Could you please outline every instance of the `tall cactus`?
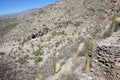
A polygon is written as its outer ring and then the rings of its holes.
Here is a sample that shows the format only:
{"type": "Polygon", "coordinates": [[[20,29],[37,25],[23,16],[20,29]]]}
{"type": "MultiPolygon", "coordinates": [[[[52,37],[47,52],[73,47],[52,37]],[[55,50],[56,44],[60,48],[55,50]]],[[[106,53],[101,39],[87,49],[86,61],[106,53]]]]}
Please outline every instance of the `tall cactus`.
{"type": "Polygon", "coordinates": [[[52,66],[53,72],[55,75],[56,71],[56,64],[55,53],[53,53],[52,62],[52,66]]]}
{"type": "Polygon", "coordinates": [[[111,34],[112,35],[115,29],[116,24],[116,20],[117,18],[118,17],[114,16],[112,21],[112,25],[111,34]]]}
{"type": "Polygon", "coordinates": [[[86,58],[86,70],[89,70],[90,66],[91,58],[92,58],[93,46],[93,40],[91,36],[87,35],[85,39],[86,43],[86,54],[87,52],[86,56],[87,60],[86,58]]]}

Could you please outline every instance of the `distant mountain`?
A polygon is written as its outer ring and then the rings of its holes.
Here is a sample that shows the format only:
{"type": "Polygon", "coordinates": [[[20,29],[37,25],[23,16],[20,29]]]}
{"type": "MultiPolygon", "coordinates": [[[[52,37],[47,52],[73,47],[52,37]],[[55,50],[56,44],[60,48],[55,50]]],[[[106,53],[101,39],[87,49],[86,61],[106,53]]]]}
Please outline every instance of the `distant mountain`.
{"type": "Polygon", "coordinates": [[[0,15],[0,19],[4,19],[15,18],[17,17],[18,13],[12,13],[10,14],[0,15]]]}
{"type": "Polygon", "coordinates": [[[12,13],[3,15],[0,15],[0,19],[4,19],[15,18],[19,18],[20,16],[24,16],[28,14],[32,14],[31,13],[36,11],[38,8],[32,8],[34,9],[30,9],[20,12],[16,13],[12,13]]]}

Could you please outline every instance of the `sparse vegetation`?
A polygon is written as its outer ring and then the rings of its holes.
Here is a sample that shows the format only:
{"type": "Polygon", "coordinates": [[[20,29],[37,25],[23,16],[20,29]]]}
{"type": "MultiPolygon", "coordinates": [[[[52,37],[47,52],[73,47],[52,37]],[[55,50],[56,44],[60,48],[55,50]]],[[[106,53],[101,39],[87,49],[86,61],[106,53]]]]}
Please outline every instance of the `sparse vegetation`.
{"type": "Polygon", "coordinates": [[[42,47],[39,47],[39,49],[33,53],[36,57],[37,56],[43,55],[42,47]]]}
{"type": "Polygon", "coordinates": [[[18,62],[22,64],[27,63],[28,58],[29,60],[29,55],[28,54],[24,55],[22,58],[18,58],[20,59],[15,61],[18,62]]]}
{"type": "MultiPolygon", "coordinates": [[[[114,50],[111,50],[111,48],[114,48],[114,44],[112,43],[116,43],[115,44],[115,48],[118,48],[117,44],[120,42],[113,42],[118,39],[120,38],[115,37],[114,39],[114,35],[118,34],[119,37],[119,33],[116,32],[116,34],[112,35],[112,40],[109,40],[110,44],[107,45],[108,46],[106,49],[107,40],[106,41],[104,46],[103,47],[99,47],[100,49],[96,49],[98,43],[99,46],[99,41],[101,41],[105,35],[109,38],[108,34],[110,35],[114,32],[119,30],[120,28],[120,23],[117,24],[115,17],[113,18],[113,22],[111,26],[111,21],[110,21],[113,15],[119,16],[120,11],[118,10],[120,9],[118,3],[119,5],[120,0],[85,0],[81,1],[77,0],[60,0],[54,4],[48,6],[43,8],[29,9],[31,10],[26,11],[21,15],[22,12],[14,16],[17,17],[19,21],[11,19],[0,20],[0,40],[4,39],[3,40],[4,44],[0,44],[0,61],[2,57],[4,61],[11,61],[16,65],[14,66],[12,71],[11,67],[14,65],[9,64],[8,67],[10,73],[6,75],[13,77],[19,78],[21,79],[12,79],[15,80],[41,80],[40,76],[42,76],[43,80],[47,79],[48,80],[56,80],[56,78],[58,78],[57,80],[77,80],[88,79],[92,80],[92,79],[96,80],[95,78],[100,76],[104,73],[108,78],[107,74],[111,76],[115,76],[119,77],[119,73],[120,71],[118,71],[119,65],[119,54],[114,54],[114,52],[116,53],[120,52],[118,49],[118,51],[114,50]],[[17,71],[19,69],[21,70],[17,72],[14,76],[11,72],[14,71],[15,67],[17,71]],[[93,39],[97,42],[94,50],[93,52],[94,43],[93,39]],[[28,77],[32,77],[35,79],[29,78],[31,79],[25,79],[28,77]],[[98,50],[100,52],[97,56],[96,54],[98,50]],[[111,58],[110,60],[106,59],[102,59],[108,57],[106,58],[111,58]],[[21,78],[21,77],[22,73],[25,77],[21,78]],[[90,34],[92,36],[87,36],[85,35],[90,34]],[[116,71],[112,69],[112,68],[116,68],[116,71]],[[102,74],[99,70],[103,71],[103,73],[102,74]],[[103,55],[107,52],[106,56],[103,55]],[[101,48],[105,48],[102,51],[101,48]],[[99,67],[103,65],[103,68],[99,67]],[[85,41],[83,38],[85,36],[85,41]],[[29,76],[27,74],[30,72],[29,76]],[[83,4],[85,1],[85,5],[83,4]],[[109,45],[113,45],[113,46],[109,46],[109,45]],[[93,57],[93,53],[95,54],[93,57]],[[112,62],[116,61],[116,63],[112,62]],[[104,72],[105,70],[106,72],[105,74],[104,72]],[[23,70],[24,72],[20,71],[23,70]],[[106,50],[109,49],[109,51],[106,50]],[[101,62],[101,64],[98,63],[101,62]],[[99,2],[102,1],[104,2],[99,2]],[[119,25],[118,27],[116,26],[119,25]]],[[[9,80],[7,79],[2,79],[1,77],[4,76],[0,74],[0,76],[0,80],[9,80]]],[[[5,72],[4,71],[4,66],[3,65],[2,69],[0,65],[1,71],[5,72]]],[[[5,76],[8,71],[6,69],[5,76]]],[[[1,61],[1,64],[3,64],[3,61],[1,61]]]]}
{"type": "Polygon", "coordinates": [[[96,11],[95,8],[91,7],[90,6],[89,10],[95,12],[96,11]]]}
{"type": "Polygon", "coordinates": [[[35,62],[36,64],[42,61],[44,59],[40,56],[43,55],[42,47],[40,46],[39,45],[39,49],[33,53],[36,57],[35,62]]]}
{"type": "Polygon", "coordinates": [[[58,25],[57,28],[62,28],[63,26],[62,25],[58,25]]]}
{"type": "Polygon", "coordinates": [[[80,26],[81,23],[78,21],[76,21],[74,25],[75,26],[77,27],[80,26]]]}
{"type": "Polygon", "coordinates": [[[20,45],[18,47],[19,52],[20,51],[22,51],[22,49],[20,45]]]}
{"type": "Polygon", "coordinates": [[[52,36],[56,36],[57,34],[56,30],[55,32],[54,30],[52,33],[52,36]]]}
{"type": "Polygon", "coordinates": [[[27,58],[26,60],[24,55],[22,58],[21,56],[18,60],[14,61],[17,62],[21,64],[23,64],[27,63],[27,58]]]}
{"type": "Polygon", "coordinates": [[[52,36],[63,35],[67,35],[64,30],[58,32],[54,31],[52,32],[52,36]]]}
{"type": "Polygon", "coordinates": [[[30,53],[30,51],[31,50],[27,49],[26,52],[30,53]]]}
{"type": "Polygon", "coordinates": [[[35,62],[36,64],[42,61],[44,59],[41,57],[37,57],[35,60],[35,62]]]}
{"type": "Polygon", "coordinates": [[[5,34],[6,34],[17,25],[18,25],[17,20],[18,19],[13,18],[15,19],[8,19],[0,20],[0,36],[2,39],[5,34]]]}
{"type": "Polygon", "coordinates": [[[24,57],[25,60],[29,59],[29,55],[27,53],[24,57]]]}
{"type": "Polygon", "coordinates": [[[5,52],[0,52],[1,57],[2,56],[6,54],[5,52]]]}
{"type": "Polygon", "coordinates": [[[33,53],[36,57],[37,56],[42,55],[42,51],[40,50],[38,50],[33,53]]]}
{"type": "Polygon", "coordinates": [[[54,23],[55,26],[57,26],[53,29],[61,29],[62,27],[62,29],[67,27],[69,24],[73,24],[73,23],[70,19],[69,21],[57,22],[54,23]]]}
{"type": "Polygon", "coordinates": [[[60,41],[56,42],[55,46],[58,47],[62,42],[63,41],[60,41]]]}
{"type": "Polygon", "coordinates": [[[71,44],[73,43],[73,40],[70,38],[68,38],[68,43],[71,44]]]}
{"type": "Polygon", "coordinates": [[[17,41],[20,41],[18,42],[22,41],[22,38],[18,38],[17,41]]]}
{"type": "Polygon", "coordinates": [[[58,78],[58,79],[55,80],[79,80],[78,76],[74,73],[70,72],[65,72],[61,74],[58,78]]]}

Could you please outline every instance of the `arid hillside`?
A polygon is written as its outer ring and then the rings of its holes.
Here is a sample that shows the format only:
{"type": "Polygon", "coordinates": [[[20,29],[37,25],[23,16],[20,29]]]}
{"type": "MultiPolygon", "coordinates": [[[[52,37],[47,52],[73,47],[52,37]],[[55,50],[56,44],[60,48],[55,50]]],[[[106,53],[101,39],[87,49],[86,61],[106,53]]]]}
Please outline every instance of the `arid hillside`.
{"type": "MultiPolygon", "coordinates": [[[[109,46],[118,44],[119,47],[119,41],[120,37],[118,36],[120,28],[119,20],[115,21],[120,15],[120,0],[61,0],[53,4],[49,5],[43,8],[33,9],[19,13],[7,16],[0,16],[0,80],[120,80],[120,61],[119,63],[120,57],[119,48],[114,50],[118,51],[114,56],[114,60],[110,61],[111,63],[109,63],[109,59],[105,55],[110,52],[115,53],[108,50],[108,52],[104,53],[104,49],[101,47],[107,46],[107,45],[103,45],[98,49],[99,44],[103,43],[104,44],[104,40],[108,39],[108,44],[112,40],[115,42],[109,46]],[[106,65],[108,61],[108,65],[112,63],[112,62],[119,65],[114,65],[114,68],[106,65]],[[104,55],[99,55],[99,51],[101,53],[103,52],[104,55]],[[97,60],[100,64],[96,63],[97,60]],[[117,32],[114,35],[113,32],[117,32]],[[113,39],[111,37],[113,33],[113,39]],[[104,58],[100,58],[103,56],[104,58]],[[102,60],[100,60],[103,59],[103,63],[102,60]],[[110,41],[109,39],[110,36],[110,41]],[[117,54],[117,59],[116,57],[117,54]]],[[[115,49],[110,49],[113,50],[115,49]]]]}

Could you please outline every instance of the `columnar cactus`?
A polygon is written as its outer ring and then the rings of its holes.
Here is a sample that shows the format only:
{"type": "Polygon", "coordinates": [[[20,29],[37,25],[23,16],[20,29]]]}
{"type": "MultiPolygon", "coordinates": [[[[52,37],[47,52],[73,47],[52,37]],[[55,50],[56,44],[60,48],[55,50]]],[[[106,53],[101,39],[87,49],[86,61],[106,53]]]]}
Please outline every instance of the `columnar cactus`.
{"type": "Polygon", "coordinates": [[[53,72],[55,75],[56,71],[56,64],[55,53],[53,53],[52,62],[52,66],[53,72]]]}
{"type": "Polygon", "coordinates": [[[87,60],[86,61],[86,70],[89,70],[90,66],[91,59],[93,50],[93,40],[91,36],[87,35],[85,39],[86,43],[86,54],[87,52],[86,57],[87,60]]]}
{"type": "Polygon", "coordinates": [[[111,33],[112,35],[115,29],[116,23],[116,21],[117,17],[115,16],[114,15],[112,22],[112,28],[111,33]]]}

